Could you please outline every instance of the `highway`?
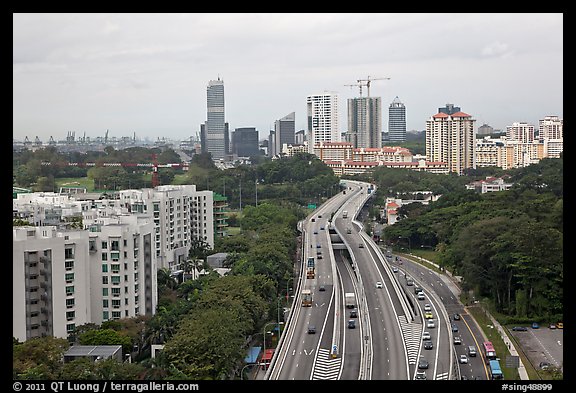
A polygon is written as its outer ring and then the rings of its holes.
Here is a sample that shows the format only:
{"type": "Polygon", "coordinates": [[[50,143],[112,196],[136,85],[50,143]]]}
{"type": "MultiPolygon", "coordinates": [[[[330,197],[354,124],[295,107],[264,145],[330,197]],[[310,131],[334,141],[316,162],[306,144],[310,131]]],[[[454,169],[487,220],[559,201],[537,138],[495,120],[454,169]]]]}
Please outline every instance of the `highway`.
{"type": "Polygon", "coordinates": [[[415,263],[399,261],[392,255],[385,257],[380,249],[363,230],[362,224],[354,219],[370,196],[367,189],[368,184],[346,180],[346,195],[342,192],[327,201],[300,224],[304,240],[302,246],[303,263],[298,280],[296,297],[271,366],[264,379],[284,380],[329,379],[356,380],[360,379],[379,380],[414,380],[418,371],[423,371],[428,379],[457,379],[461,373],[471,379],[478,375],[481,347],[477,346],[479,356],[457,369],[457,356],[464,351],[473,340],[465,334],[466,314],[455,307],[459,304],[437,275],[415,263]],[[357,316],[351,316],[344,303],[344,293],[355,293],[357,316]],[[412,277],[415,284],[423,288],[424,298],[419,301],[412,285],[407,285],[406,276],[412,277]],[[313,298],[311,307],[302,307],[302,292],[309,288],[313,298]],[[453,345],[452,322],[458,324],[462,345],[453,345]],[[314,278],[306,275],[306,262],[310,256],[315,259],[314,278]],[[428,327],[424,309],[425,304],[430,306],[434,327],[428,327]],[[429,362],[428,368],[419,370],[417,365],[422,358],[429,362]],[[463,317],[458,321],[450,321],[451,315],[458,311],[463,317]],[[434,343],[431,349],[424,349],[425,340],[434,343]],[[447,311],[442,303],[450,302],[454,306],[447,311]],[[431,340],[422,339],[424,331],[430,333],[431,340]],[[349,328],[348,320],[356,321],[354,328],[349,328]]]}

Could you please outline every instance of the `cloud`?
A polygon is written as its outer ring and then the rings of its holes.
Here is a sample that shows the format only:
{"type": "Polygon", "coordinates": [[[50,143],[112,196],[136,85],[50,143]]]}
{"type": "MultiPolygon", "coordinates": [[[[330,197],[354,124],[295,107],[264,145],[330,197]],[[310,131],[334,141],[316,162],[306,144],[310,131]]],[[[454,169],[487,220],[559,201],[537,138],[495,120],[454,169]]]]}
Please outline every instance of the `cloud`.
{"type": "Polygon", "coordinates": [[[489,44],[482,49],[482,55],[489,57],[504,57],[510,55],[509,47],[506,43],[498,42],[493,42],[489,44]]]}

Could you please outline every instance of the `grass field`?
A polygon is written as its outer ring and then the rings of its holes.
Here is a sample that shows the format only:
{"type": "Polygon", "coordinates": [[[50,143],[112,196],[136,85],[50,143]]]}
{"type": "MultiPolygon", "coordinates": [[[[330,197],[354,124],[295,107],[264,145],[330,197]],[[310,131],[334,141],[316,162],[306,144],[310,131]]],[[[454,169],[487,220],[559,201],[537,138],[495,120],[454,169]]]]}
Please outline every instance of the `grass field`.
{"type": "Polygon", "coordinates": [[[56,190],[54,191],[58,192],[60,187],[66,187],[64,186],[73,187],[82,187],[86,188],[88,192],[94,192],[94,181],[86,176],[82,178],[55,178],[56,190]]]}

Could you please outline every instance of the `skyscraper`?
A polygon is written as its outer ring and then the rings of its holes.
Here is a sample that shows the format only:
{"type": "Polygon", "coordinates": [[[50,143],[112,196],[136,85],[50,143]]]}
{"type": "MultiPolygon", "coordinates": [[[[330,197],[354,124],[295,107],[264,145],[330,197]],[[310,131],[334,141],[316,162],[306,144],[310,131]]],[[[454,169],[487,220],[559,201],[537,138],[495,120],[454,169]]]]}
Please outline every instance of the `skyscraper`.
{"type": "Polygon", "coordinates": [[[255,156],[259,154],[258,138],[258,132],[256,128],[250,127],[252,128],[236,128],[232,136],[232,153],[240,157],[246,157],[255,156]]]}
{"type": "Polygon", "coordinates": [[[401,102],[397,96],[390,105],[389,108],[389,122],[388,126],[389,134],[389,140],[392,142],[406,142],[406,112],[405,105],[401,102]]]}
{"type": "Polygon", "coordinates": [[[462,174],[464,169],[471,168],[475,168],[474,154],[475,148],[474,125],[475,119],[470,115],[460,111],[449,110],[451,115],[441,111],[426,121],[426,152],[427,160],[438,162],[447,162],[449,171],[462,174]]]}
{"type": "Polygon", "coordinates": [[[293,145],[295,142],[295,112],[293,112],[280,119],[275,121],[274,125],[275,137],[275,154],[280,154],[282,150],[284,144],[293,145]]]}
{"type": "Polygon", "coordinates": [[[338,119],[338,98],[336,93],[325,92],[320,94],[308,95],[307,100],[308,134],[308,144],[309,153],[313,154],[314,150],[314,145],[322,141],[329,142],[336,142],[340,141],[338,119]]]}
{"type": "Polygon", "coordinates": [[[378,148],[382,146],[382,122],[381,101],[381,97],[360,97],[348,99],[348,131],[346,135],[347,141],[353,144],[354,148],[378,148]]]}
{"type": "Polygon", "coordinates": [[[207,89],[207,120],[204,127],[201,127],[202,138],[202,150],[211,154],[213,160],[225,159],[228,152],[228,145],[227,130],[225,122],[224,87],[223,81],[218,78],[218,80],[210,80],[207,89]]]}

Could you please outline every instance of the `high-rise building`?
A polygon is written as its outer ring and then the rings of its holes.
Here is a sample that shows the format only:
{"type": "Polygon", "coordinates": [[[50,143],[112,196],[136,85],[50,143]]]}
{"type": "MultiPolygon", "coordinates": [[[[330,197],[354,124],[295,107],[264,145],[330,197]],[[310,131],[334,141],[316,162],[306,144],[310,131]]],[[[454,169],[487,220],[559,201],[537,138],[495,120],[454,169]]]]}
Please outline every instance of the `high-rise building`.
{"type": "Polygon", "coordinates": [[[153,242],[154,226],[151,217],[138,217],[134,215],[126,215],[119,217],[106,217],[88,230],[59,230],[54,226],[30,227],[13,227],[13,310],[12,314],[13,336],[21,341],[43,336],[65,338],[75,333],[76,327],[89,323],[99,324],[107,320],[133,317],[143,315],[154,316],[157,303],[157,268],[153,242]]]}
{"type": "Polygon", "coordinates": [[[259,154],[258,139],[258,131],[253,127],[250,128],[247,127],[243,128],[236,128],[232,136],[232,153],[240,157],[246,157],[255,156],[259,154]]]}
{"type": "Polygon", "coordinates": [[[451,115],[453,114],[461,111],[461,109],[460,107],[456,107],[452,104],[448,103],[445,107],[442,107],[438,108],[438,112],[441,113],[448,114],[446,115],[451,115]]]}
{"type": "Polygon", "coordinates": [[[494,133],[494,131],[493,127],[492,127],[487,124],[483,124],[482,126],[478,127],[478,130],[477,135],[488,135],[494,133]]]}
{"type": "Polygon", "coordinates": [[[293,112],[280,119],[275,121],[274,125],[275,137],[275,154],[281,154],[284,145],[293,145],[295,142],[295,112],[293,112]]]}
{"type": "Polygon", "coordinates": [[[210,80],[207,89],[207,120],[203,128],[201,126],[201,137],[203,145],[202,150],[211,154],[213,160],[226,159],[228,152],[228,144],[227,129],[225,121],[224,82],[218,78],[218,80],[210,80]]]}
{"type": "Polygon", "coordinates": [[[543,138],[552,139],[563,139],[563,119],[561,119],[557,116],[547,116],[543,119],[539,119],[539,139],[545,139],[543,138]]]}
{"type": "Polygon", "coordinates": [[[325,93],[316,94],[307,96],[308,139],[308,143],[309,153],[314,154],[314,145],[321,142],[339,142],[340,138],[338,115],[338,97],[336,93],[325,92],[325,93]]]}
{"type": "Polygon", "coordinates": [[[380,148],[382,145],[382,122],[381,97],[360,97],[348,99],[348,130],[346,136],[346,140],[351,143],[356,148],[380,148]]]}
{"type": "Polygon", "coordinates": [[[437,114],[432,116],[426,123],[426,158],[430,161],[447,163],[449,171],[459,174],[463,174],[463,170],[469,168],[475,168],[475,149],[474,126],[475,119],[470,115],[460,111],[455,112],[449,109],[450,114],[441,111],[437,114]]]}
{"type": "Polygon", "coordinates": [[[390,105],[389,108],[389,115],[388,134],[390,142],[406,142],[406,112],[405,105],[401,102],[397,96],[390,105]]]}
{"type": "Polygon", "coordinates": [[[520,142],[526,142],[531,143],[535,138],[535,127],[524,122],[515,122],[510,126],[506,126],[506,136],[508,140],[514,140],[520,142]]]}

